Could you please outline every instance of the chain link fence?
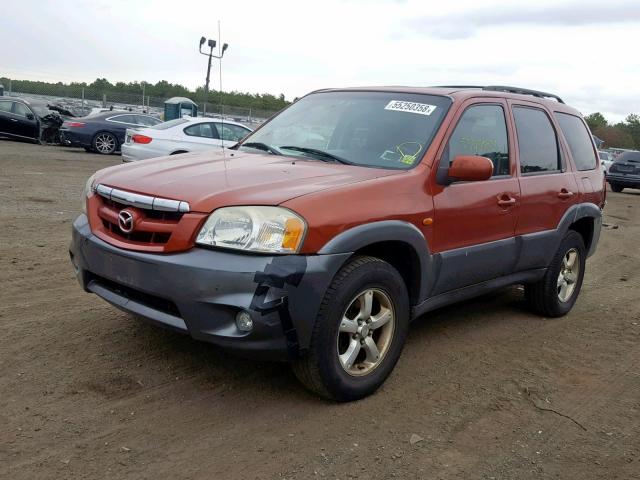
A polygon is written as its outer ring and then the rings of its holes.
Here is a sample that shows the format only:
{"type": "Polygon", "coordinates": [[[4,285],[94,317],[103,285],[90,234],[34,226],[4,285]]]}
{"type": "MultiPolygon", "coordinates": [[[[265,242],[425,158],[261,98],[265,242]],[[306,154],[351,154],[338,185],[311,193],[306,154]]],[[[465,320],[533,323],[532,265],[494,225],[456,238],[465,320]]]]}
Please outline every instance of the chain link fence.
{"type": "MultiPolygon", "coordinates": [[[[140,95],[120,92],[101,92],[81,85],[49,84],[45,85],[37,84],[26,86],[21,81],[21,87],[14,90],[11,79],[1,78],[0,83],[4,90],[4,95],[38,99],[45,102],[57,104],[68,110],[75,116],[84,116],[105,109],[122,110],[147,113],[162,119],[164,115],[164,103],[168,98],[157,97],[144,95],[141,90],[140,95]]],[[[206,106],[206,116],[221,118],[237,121],[254,127],[272,116],[276,111],[249,108],[230,105],[221,105],[207,101],[206,106]]],[[[203,115],[205,105],[196,98],[192,98],[198,105],[198,115],[203,115]]]]}

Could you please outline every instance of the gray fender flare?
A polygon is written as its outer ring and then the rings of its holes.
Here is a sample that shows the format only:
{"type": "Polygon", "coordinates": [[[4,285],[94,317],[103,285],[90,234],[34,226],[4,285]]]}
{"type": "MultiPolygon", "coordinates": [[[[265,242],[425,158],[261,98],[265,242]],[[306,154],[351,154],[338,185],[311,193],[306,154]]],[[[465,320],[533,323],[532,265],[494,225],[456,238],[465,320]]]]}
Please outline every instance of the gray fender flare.
{"type": "Polygon", "coordinates": [[[419,264],[418,302],[424,300],[431,289],[436,276],[427,274],[434,268],[434,261],[427,242],[421,231],[414,225],[406,221],[394,220],[384,220],[361,225],[351,228],[337,235],[320,249],[319,254],[351,253],[371,245],[382,242],[395,241],[407,244],[414,252],[419,264]]]}
{"type": "Polygon", "coordinates": [[[592,203],[579,203],[569,208],[560,221],[557,229],[559,233],[559,239],[561,239],[567,232],[572,224],[583,218],[592,218],[594,221],[594,228],[589,250],[586,256],[591,256],[595,251],[599,239],[602,221],[602,213],[599,207],[592,203]]]}

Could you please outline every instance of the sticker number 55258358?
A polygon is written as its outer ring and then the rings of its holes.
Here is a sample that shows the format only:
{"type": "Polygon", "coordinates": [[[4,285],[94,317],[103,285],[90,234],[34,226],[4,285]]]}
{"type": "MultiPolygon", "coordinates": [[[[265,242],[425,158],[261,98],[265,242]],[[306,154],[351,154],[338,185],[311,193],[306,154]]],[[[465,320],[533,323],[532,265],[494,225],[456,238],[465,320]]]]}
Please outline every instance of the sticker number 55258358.
{"type": "Polygon", "coordinates": [[[398,100],[392,100],[385,106],[385,110],[389,110],[407,112],[419,114],[424,115],[430,115],[436,110],[436,106],[427,104],[410,102],[398,100]]]}

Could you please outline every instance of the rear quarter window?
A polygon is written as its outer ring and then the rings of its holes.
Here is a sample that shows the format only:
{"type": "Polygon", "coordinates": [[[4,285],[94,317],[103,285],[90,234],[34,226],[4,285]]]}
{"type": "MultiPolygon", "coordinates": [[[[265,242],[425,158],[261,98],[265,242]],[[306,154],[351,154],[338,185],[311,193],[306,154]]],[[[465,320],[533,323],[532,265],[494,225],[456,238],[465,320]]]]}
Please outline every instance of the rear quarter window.
{"type": "Polygon", "coordinates": [[[592,141],[592,137],[587,128],[580,118],[566,113],[555,112],[555,115],[564,136],[569,146],[576,168],[581,171],[596,169],[597,161],[592,141]]]}

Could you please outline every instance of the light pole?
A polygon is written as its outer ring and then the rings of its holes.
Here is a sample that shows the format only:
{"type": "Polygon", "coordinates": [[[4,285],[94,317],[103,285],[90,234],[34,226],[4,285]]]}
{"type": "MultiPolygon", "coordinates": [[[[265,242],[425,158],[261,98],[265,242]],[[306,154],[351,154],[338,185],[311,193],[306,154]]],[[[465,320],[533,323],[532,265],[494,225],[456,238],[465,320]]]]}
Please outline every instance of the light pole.
{"type": "Polygon", "coordinates": [[[145,104],[145,82],[143,81],[141,82],[142,92],[142,109],[143,113],[146,113],[144,108],[145,104]]]}
{"type": "MultiPolygon", "coordinates": [[[[228,47],[227,43],[223,44],[221,49],[219,49],[219,55],[214,55],[213,50],[216,46],[218,44],[216,40],[207,39],[203,36],[200,40],[199,49],[199,53],[209,57],[208,60],[207,73],[205,87],[205,99],[203,111],[203,115],[207,116],[206,115],[206,108],[208,96],[209,89],[210,75],[211,64],[212,58],[220,59],[220,85],[221,105],[222,103],[222,96],[221,73],[221,61],[224,54],[228,47]],[[203,52],[202,48],[205,43],[205,41],[210,48],[209,53],[203,52]]],[[[220,30],[219,32],[219,38],[220,36],[220,30]]]]}

